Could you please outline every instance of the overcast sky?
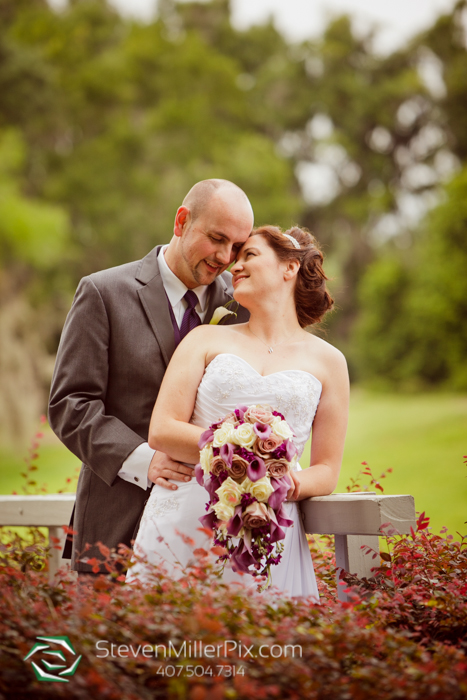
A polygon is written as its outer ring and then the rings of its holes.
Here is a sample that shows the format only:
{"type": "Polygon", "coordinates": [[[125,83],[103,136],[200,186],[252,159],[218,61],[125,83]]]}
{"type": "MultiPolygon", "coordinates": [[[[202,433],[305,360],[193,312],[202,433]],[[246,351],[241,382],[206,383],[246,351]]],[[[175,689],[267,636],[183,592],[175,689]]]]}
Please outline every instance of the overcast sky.
{"type": "MultiPolygon", "coordinates": [[[[234,26],[241,28],[264,21],[272,13],[277,27],[290,39],[299,40],[320,34],[328,18],[334,14],[347,12],[353,16],[356,29],[365,28],[372,23],[380,27],[376,49],[383,52],[390,51],[402,44],[411,36],[429,26],[438,15],[446,11],[450,11],[455,4],[455,0],[231,0],[234,26]]],[[[153,16],[157,2],[153,0],[111,0],[122,12],[147,19],[153,16]]],[[[53,4],[58,4],[64,0],[53,0],[53,4]]]]}

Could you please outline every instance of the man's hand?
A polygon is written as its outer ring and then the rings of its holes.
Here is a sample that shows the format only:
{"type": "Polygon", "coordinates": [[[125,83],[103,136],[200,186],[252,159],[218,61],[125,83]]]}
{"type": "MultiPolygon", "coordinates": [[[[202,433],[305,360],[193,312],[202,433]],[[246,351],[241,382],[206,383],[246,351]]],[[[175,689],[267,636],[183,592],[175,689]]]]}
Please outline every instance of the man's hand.
{"type": "Polygon", "coordinates": [[[193,475],[194,469],[173,460],[168,456],[162,452],[156,451],[151,461],[148,472],[148,479],[154,483],[167,489],[173,490],[177,490],[178,486],[169,482],[168,479],[187,482],[190,481],[193,475]]]}

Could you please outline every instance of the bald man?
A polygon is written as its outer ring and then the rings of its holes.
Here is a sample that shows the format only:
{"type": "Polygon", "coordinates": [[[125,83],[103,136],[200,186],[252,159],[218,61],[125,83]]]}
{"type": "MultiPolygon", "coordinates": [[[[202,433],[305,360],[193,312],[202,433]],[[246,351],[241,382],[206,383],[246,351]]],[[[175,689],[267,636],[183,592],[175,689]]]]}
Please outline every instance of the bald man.
{"type": "MultiPolygon", "coordinates": [[[[96,542],[111,548],[123,543],[130,546],[153,482],[170,489],[178,489],[172,481],[190,480],[192,470],[149,448],[147,437],[152,410],[167,366],[178,342],[199,323],[209,323],[215,309],[232,300],[230,274],[226,271],[252,230],[253,214],[249,200],[242,190],[229,181],[212,179],[198,183],[190,190],[176,214],[172,239],[167,246],[157,246],[142,260],[92,274],[81,280],[63,330],[52,381],[48,419],[56,435],[82,462],[71,526],[75,534],[67,539],[63,557],[72,559],[72,568],[83,574],[91,572],[93,567],[85,562],[90,558],[103,559],[96,542]]],[[[241,307],[227,322],[244,322],[249,316],[241,307]]]]}

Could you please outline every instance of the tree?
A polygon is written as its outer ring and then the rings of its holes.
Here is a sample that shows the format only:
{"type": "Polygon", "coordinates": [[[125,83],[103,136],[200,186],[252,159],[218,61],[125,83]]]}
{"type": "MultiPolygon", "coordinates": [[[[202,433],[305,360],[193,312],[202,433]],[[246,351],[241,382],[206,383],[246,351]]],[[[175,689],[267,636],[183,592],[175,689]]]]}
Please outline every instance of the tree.
{"type": "Polygon", "coordinates": [[[467,390],[467,370],[465,362],[467,351],[467,328],[464,320],[467,316],[467,279],[465,273],[467,262],[467,166],[445,188],[445,200],[431,212],[420,228],[412,251],[397,254],[384,252],[365,274],[360,289],[361,316],[355,328],[355,350],[360,376],[370,380],[397,386],[427,387],[442,386],[463,391],[467,390]]]}

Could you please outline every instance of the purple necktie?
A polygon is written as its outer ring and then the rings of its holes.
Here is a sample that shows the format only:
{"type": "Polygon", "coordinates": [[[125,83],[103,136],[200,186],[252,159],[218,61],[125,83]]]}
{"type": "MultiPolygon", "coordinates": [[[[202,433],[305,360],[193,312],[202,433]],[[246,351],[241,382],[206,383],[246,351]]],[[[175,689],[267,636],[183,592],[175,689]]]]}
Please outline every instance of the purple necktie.
{"type": "Polygon", "coordinates": [[[187,303],[187,308],[184,314],[180,328],[180,340],[184,338],[189,332],[201,324],[201,320],[195,310],[195,307],[199,301],[197,295],[192,290],[188,290],[183,297],[187,303]]]}

